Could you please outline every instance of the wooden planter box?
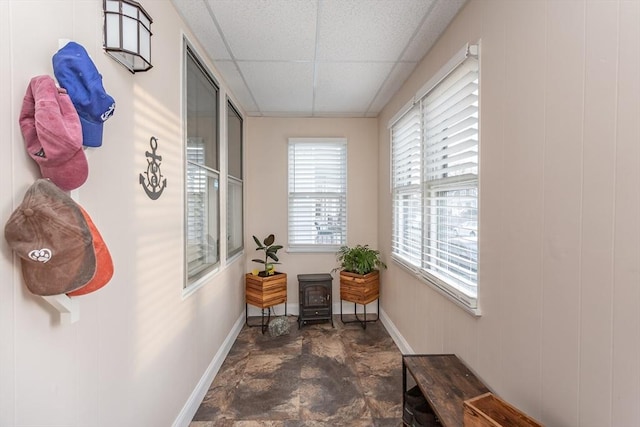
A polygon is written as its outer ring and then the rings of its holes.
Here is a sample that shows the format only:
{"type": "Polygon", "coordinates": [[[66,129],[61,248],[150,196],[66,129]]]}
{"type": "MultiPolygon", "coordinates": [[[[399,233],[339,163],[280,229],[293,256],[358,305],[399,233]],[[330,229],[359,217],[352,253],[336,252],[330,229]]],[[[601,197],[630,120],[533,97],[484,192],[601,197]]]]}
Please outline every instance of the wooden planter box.
{"type": "Polygon", "coordinates": [[[379,296],[379,271],[375,270],[370,273],[363,275],[341,271],[340,274],[340,296],[341,300],[352,302],[365,305],[375,301],[379,296]]]}
{"type": "Polygon", "coordinates": [[[464,427],[542,427],[542,425],[519,410],[491,393],[486,393],[463,402],[464,411],[464,427]]]}
{"type": "Polygon", "coordinates": [[[246,302],[262,309],[270,307],[279,304],[286,303],[287,299],[287,277],[286,273],[277,273],[271,276],[262,277],[247,273],[245,279],[246,302]]]}

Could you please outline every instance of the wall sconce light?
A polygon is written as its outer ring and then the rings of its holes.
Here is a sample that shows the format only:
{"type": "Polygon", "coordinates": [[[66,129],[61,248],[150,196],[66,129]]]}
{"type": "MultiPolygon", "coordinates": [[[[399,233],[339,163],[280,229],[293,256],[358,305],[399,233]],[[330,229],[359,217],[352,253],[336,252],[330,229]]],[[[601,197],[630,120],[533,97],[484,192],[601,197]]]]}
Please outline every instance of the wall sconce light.
{"type": "Polygon", "coordinates": [[[140,71],[147,71],[152,68],[151,59],[151,27],[152,19],[140,4],[132,0],[103,0],[104,18],[104,48],[107,53],[133,73],[140,71]]]}

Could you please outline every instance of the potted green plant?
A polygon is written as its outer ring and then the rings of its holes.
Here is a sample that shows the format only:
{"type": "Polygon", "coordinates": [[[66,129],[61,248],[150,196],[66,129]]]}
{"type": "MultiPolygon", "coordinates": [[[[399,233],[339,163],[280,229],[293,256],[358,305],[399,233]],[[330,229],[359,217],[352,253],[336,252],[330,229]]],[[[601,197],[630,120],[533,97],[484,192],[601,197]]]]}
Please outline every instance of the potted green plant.
{"type": "Polygon", "coordinates": [[[354,247],[342,246],[337,253],[337,259],[340,265],[335,269],[341,269],[342,271],[364,275],[368,274],[375,270],[383,269],[387,268],[386,264],[381,260],[379,251],[371,248],[367,245],[358,245],[354,247]]]}
{"type": "Polygon", "coordinates": [[[271,234],[261,241],[255,236],[252,236],[257,246],[255,251],[264,251],[264,259],[254,259],[251,261],[264,265],[262,270],[257,269],[245,275],[245,289],[246,303],[256,306],[262,309],[262,328],[264,333],[265,329],[264,316],[265,309],[278,304],[285,304],[285,317],[286,315],[287,287],[287,274],[275,271],[274,265],[280,263],[276,252],[284,246],[275,244],[275,234],[271,234]]]}
{"type": "MultiPolygon", "coordinates": [[[[340,270],[340,299],[345,301],[354,302],[354,312],[357,303],[364,305],[364,319],[362,320],[356,316],[356,321],[361,323],[365,329],[368,321],[377,321],[378,317],[373,320],[367,320],[366,311],[366,305],[378,299],[378,314],[379,312],[379,270],[387,268],[386,264],[381,260],[379,251],[371,248],[367,245],[358,245],[354,247],[342,246],[337,253],[336,257],[339,264],[333,271],[340,270]]],[[[343,323],[350,323],[342,319],[342,302],[341,304],[341,319],[343,323]]]]}
{"type": "Polygon", "coordinates": [[[275,274],[274,264],[280,264],[279,259],[277,256],[277,251],[283,248],[284,246],[275,244],[275,238],[274,234],[270,234],[261,242],[256,236],[252,236],[257,246],[255,251],[264,251],[264,259],[253,259],[252,261],[262,264],[264,266],[263,270],[256,274],[262,277],[271,276],[275,274]]]}

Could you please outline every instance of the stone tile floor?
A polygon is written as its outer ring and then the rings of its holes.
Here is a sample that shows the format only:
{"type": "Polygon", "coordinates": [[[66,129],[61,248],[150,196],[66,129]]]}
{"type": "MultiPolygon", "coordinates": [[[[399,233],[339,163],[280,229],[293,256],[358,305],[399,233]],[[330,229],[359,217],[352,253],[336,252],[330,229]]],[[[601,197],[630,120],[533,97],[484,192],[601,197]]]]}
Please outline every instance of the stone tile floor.
{"type": "MultiPolygon", "coordinates": [[[[289,316],[290,334],[272,338],[268,331],[263,335],[259,327],[244,326],[208,391],[189,427],[249,427],[258,426],[281,427],[319,426],[382,427],[402,425],[402,360],[401,353],[380,321],[368,324],[365,330],[357,323],[344,324],[334,315],[334,327],[328,322],[304,325],[300,330],[294,316],[289,316]]],[[[255,319],[250,319],[251,324],[255,324],[255,319]]]]}

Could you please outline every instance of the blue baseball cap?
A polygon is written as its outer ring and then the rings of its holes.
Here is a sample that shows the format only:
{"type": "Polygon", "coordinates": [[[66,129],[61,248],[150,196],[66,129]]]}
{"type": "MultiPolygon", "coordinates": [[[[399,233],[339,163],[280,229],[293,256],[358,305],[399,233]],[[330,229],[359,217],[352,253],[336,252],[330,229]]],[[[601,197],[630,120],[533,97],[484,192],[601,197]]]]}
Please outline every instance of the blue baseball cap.
{"type": "Polygon", "coordinates": [[[98,147],[102,146],[103,125],[106,120],[111,117],[115,110],[115,101],[105,90],[102,83],[102,77],[84,47],[75,42],[69,42],[57,52],[52,58],[54,74],[60,86],[66,90],[71,99],[80,119],[84,146],[93,147],[98,147]]]}

